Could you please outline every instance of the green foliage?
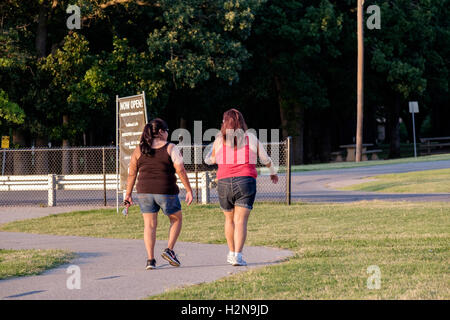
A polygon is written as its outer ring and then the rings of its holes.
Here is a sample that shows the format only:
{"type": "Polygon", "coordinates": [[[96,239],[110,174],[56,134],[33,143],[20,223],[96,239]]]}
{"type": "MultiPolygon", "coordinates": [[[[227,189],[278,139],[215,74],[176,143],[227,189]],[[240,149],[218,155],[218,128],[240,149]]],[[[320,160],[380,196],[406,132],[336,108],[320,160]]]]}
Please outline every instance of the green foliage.
{"type": "Polygon", "coordinates": [[[18,40],[19,36],[17,30],[10,29],[8,30],[3,30],[0,34],[0,68],[23,68],[27,58],[27,55],[20,51],[18,40]]]}
{"type": "MultiPolygon", "coordinates": [[[[19,124],[33,138],[50,138],[55,146],[63,139],[70,139],[73,144],[80,144],[82,133],[90,133],[96,143],[103,144],[114,139],[115,96],[135,95],[145,90],[150,116],[166,116],[172,125],[178,126],[181,116],[189,122],[200,119],[216,126],[222,110],[236,106],[249,116],[247,121],[257,127],[279,127],[282,114],[287,121],[280,126],[295,137],[302,129],[301,123],[305,124],[305,143],[312,140],[310,149],[324,141],[330,141],[329,149],[350,141],[353,134],[351,120],[355,118],[356,36],[356,2],[352,0],[182,0],[87,0],[29,1],[9,0],[0,3],[0,87],[2,91],[2,113],[3,127],[19,124]],[[66,28],[66,9],[69,4],[76,4],[81,8],[82,28],[74,33],[66,28]],[[45,44],[45,57],[40,56],[36,45],[38,38],[45,44]],[[327,129],[315,134],[323,140],[317,140],[313,133],[318,127],[327,129]],[[62,115],[68,116],[69,124],[62,126],[62,115]]],[[[408,100],[418,100],[421,107],[417,120],[418,127],[427,118],[427,134],[448,135],[448,124],[443,120],[450,116],[448,87],[450,46],[449,0],[383,0],[375,2],[366,2],[365,6],[375,4],[381,6],[381,30],[365,30],[366,84],[365,100],[369,110],[364,123],[373,121],[373,114],[385,118],[396,112],[393,100],[402,106],[400,117],[406,119],[404,106],[408,100]]],[[[405,119],[405,129],[411,131],[409,123],[405,119]]]]}
{"type": "Polygon", "coordinates": [[[51,80],[49,88],[57,99],[58,103],[52,107],[52,116],[61,120],[63,115],[68,115],[71,120],[69,126],[57,127],[52,130],[51,137],[54,139],[71,139],[78,133],[86,128],[88,119],[85,119],[85,113],[92,102],[94,106],[98,106],[97,102],[102,100],[102,96],[96,97],[91,101],[92,95],[88,95],[92,91],[86,85],[90,79],[88,71],[96,58],[89,53],[89,44],[85,37],[75,32],[66,36],[63,47],[40,61],[39,68],[51,76],[51,80]]]}
{"type": "Polygon", "coordinates": [[[188,1],[179,0],[175,1],[160,1],[161,16],[156,21],[162,24],[160,28],[155,28],[150,34],[148,40],[149,54],[151,59],[156,62],[156,67],[164,77],[172,81],[175,88],[182,87],[194,88],[198,84],[209,79],[213,75],[230,83],[238,81],[243,62],[249,58],[249,53],[242,43],[250,34],[251,26],[254,16],[253,11],[261,1],[210,1],[194,0],[188,1]]]}
{"type": "Polygon", "coordinates": [[[372,55],[371,64],[374,70],[383,74],[385,79],[392,89],[406,99],[414,97],[422,96],[426,89],[427,81],[424,77],[425,65],[426,57],[429,52],[431,44],[434,40],[434,33],[431,23],[433,16],[431,13],[431,2],[428,0],[421,0],[416,3],[404,0],[398,0],[394,3],[390,3],[386,0],[380,5],[381,9],[382,27],[379,33],[371,32],[368,37],[372,55]]]}
{"type": "Polygon", "coordinates": [[[20,108],[18,104],[13,102],[9,101],[7,93],[4,90],[0,89],[0,126],[3,120],[8,124],[21,124],[24,122],[25,116],[24,110],[20,108]]]}

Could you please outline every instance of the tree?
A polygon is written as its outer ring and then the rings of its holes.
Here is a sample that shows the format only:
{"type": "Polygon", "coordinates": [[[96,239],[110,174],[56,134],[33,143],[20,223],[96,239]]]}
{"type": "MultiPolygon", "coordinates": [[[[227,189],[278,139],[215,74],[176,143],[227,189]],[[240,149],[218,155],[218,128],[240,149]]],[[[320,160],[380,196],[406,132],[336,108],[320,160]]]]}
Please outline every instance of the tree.
{"type": "Polygon", "coordinates": [[[390,139],[390,147],[389,158],[395,158],[400,156],[400,135],[399,118],[407,109],[407,100],[418,100],[422,99],[426,89],[427,81],[424,74],[428,52],[434,37],[434,31],[431,24],[433,18],[432,1],[428,0],[420,0],[413,2],[405,0],[398,0],[394,1],[386,1],[381,4],[382,28],[368,35],[368,44],[370,48],[370,67],[372,72],[379,75],[384,83],[384,101],[388,114],[388,135],[390,139]]]}
{"type": "Polygon", "coordinates": [[[151,32],[147,41],[150,59],[153,64],[159,78],[165,81],[167,93],[167,108],[163,107],[165,114],[170,115],[177,114],[180,119],[188,119],[194,112],[202,113],[197,102],[189,103],[191,94],[207,82],[212,82],[222,86],[230,86],[239,82],[239,73],[242,69],[244,63],[251,57],[243,43],[250,33],[256,10],[262,1],[256,0],[223,1],[219,0],[211,1],[194,0],[186,1],[178,0],[176,1],[160,1],[159,13],[156,19],[157,27],[151,32]]]}
{"type": "Polygon", "coordinates": [[[255,22],[254,51],[264,56],[262,63],[266,72],[266,76],[271,78],[271,85],[274,85],[277,98],[283,136],[292,135],[294,148],[294,163],[303,163],[304,157],[303,143],[304,133],[305,110],[309,108],[325,108],[329,107],[329,102],[323,76],[332,60],[340,54],[336,45],[339,40],[342,24],[342,16],[336,12],[332,4],[328,0],[314,1],[275,0],[267,2],[258,12],[257,21],[255,22]]]}
{"type": "Polygon", "coordinates": [[[24,110],[20,108],[18,104],[10,101],[7,94],[4,90],[0,89],[0,125],[3,125],[5,123],[10,125],[12,124],[16,124],[18,125],[24,122],[25,115],[24,110]]]}

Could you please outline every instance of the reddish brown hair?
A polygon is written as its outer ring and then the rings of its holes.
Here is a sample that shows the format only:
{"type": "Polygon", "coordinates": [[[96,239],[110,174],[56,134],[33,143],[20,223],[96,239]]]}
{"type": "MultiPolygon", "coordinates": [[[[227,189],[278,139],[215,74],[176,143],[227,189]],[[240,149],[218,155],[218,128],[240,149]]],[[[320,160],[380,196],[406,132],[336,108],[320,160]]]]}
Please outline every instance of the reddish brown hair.
{"type": "MultiPolygon", "coordinates": [[[[234,130],[234,132],[239,129],[242,129],[245,133],[248,129],[248,128],[243,116],[241,112],[240,112],[236,109],[232,108],[224,112],[223,117],[223,122],[221,127],[221,131],[224,141],[226,140],[226,136],[227,130],[234,130]]],[[[237,143],[237,139],[235,135],[234,140],[234,146],[236,147],[237,143]]]]}

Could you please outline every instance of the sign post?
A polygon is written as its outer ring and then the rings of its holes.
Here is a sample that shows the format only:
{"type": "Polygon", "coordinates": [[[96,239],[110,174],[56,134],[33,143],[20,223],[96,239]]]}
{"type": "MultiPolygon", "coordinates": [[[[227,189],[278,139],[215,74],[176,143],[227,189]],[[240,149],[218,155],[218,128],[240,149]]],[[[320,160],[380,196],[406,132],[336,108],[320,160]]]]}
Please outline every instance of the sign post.
{"type": "MultiPolygon", "coordinates": [[[[10,137],[8,136],[2,136],[1,147],[3,149],[9,149],[10,141],[10,137]]],[[[5,169],[5,165],[6,151],[3,151],[2,160],[2,174],[1,174],[3,177],[5,169]]]]}
{"type": "Polygon", "coordinates": [[[414,114],[419,112],[418,103],[417,101],[410,101],[409,104],[409,111],[412,115],[413,132],[414,148],[414,157],[417,158],[416,145],[415,125],[415,118],[414,114]]]}
{"type": "Polygon", "coordinates": [[[143,91],[142,94],[120,98],[116,95],[116,144],[116,161],[117,189],[116,201],[117,211],[118,213],[119,209],[118,195],[121,189],[125,193],[128,174],[128,168],[134,148],[139,145],[142,132],[147,122],[147,116],[145,98],[145,94],[143,91]]]}

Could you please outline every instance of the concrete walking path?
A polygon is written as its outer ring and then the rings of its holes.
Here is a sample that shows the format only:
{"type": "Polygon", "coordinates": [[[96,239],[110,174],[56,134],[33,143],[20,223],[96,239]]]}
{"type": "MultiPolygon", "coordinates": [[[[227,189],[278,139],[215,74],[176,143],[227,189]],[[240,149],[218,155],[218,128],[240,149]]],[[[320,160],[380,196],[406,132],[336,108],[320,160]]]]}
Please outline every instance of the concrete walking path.
{"type": "Polygon", "coordinates": [[[29,276],[0,280],[0,299],[55,299],[60,300],[71,299],[118,299],[122,300],[135,299],[140,299],[166,291],[167,289],[217,280],[235,273],[280,262],[293,254],[291,251],[264,247],[252,247],[248,246],[244,248],[244,257],[248,263],[248,267],[234,267],[226,263],[226,257],[228,250],[227,245],[204,244],[180,242],[176,244],[175,250],[182,264],[181,268],[171,266],[160,255],[167,245],[167,241],[158,241],[155,248],[155,252],[157,263],[157,270],[145,270],[146,254],[143,240],[110,239],[68,236],[59,236],[6,232],[0,232],[0,242],[2,248],[15,249],[63,249],[77,253],[78,257],[69,264],[62,265],[37,276],[29,276]],[[70,265],[79,266],[81,275],[81,289],[68,289],[66,282],[72,275],[65,272],[70,265]]]}

